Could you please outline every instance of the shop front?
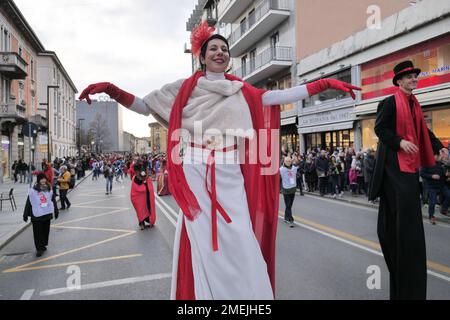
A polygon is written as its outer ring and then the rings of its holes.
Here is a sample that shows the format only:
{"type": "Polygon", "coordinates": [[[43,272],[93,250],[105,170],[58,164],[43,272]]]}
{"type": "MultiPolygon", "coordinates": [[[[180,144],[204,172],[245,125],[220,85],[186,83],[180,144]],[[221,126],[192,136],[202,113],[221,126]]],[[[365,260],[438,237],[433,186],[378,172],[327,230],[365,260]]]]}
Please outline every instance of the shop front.
{"type": "Polygon", "coordinates": [[[352,116],[353,108],[351,107],[347,107],[338,110],[328,111],[300,117],[299,124],[299,132],[304,140],[304,147],[302,151],[307,153],[314,150],[327,150],[331,152],[341,149],[345,149],[351,147],[355,147],[355,143],[357,138],[355,134],[354,123],[352,116]]]}
{"type": "Polygon", "coordinates": [[[281,151],[283,154],[292,153],[299,150],[299,138],[297,124],[297,117],[290,117],[292,118],[281,119],[280,135],[281,137],[281,151]]]}

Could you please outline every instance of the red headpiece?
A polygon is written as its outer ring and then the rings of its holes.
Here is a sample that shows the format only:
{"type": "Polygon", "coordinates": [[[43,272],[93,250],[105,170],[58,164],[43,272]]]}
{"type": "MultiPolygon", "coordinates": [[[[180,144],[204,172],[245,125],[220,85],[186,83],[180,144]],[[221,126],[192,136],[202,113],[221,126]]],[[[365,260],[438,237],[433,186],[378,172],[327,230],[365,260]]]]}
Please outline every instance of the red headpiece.
{"type": "Polygon", "coordinates": [[[191,51],[194,56],[198,57],[200,54],[201,49],[203,45],[213,34],[216,29],[215,27],[211,27],[209,26],[207,21],[205,21],[192,31],[191,36],[191,51]]]}

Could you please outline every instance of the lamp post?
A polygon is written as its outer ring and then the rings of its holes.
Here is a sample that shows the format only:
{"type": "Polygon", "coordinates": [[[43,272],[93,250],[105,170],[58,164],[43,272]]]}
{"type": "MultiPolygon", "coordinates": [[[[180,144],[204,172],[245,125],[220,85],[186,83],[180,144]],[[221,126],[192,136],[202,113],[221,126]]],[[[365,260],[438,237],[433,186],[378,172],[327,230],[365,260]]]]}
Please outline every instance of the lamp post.
{"type": "Polygon", "coordinates": [[[51,162],[51,155],[50,146],[51,148],[50,139],[50,135],[51,137],[50,130],[50,111],[49,94],[50,88],[56,89],[60,89],[58,85],[48,85],[47,88],[47,103],[40,103],[40,105],[47,106],[46,110],[47,124],[48,125],[47,132],[47,143],[48,147],[47,154],[47,161],[50,162],[51,162]]]}
{"type": "Polygon", "coordinates": [[[85,120],[84,118],[80,118],[79,120],[78,118],[78,125],[79,135],[78,139],[79,143],[78,148],[78,156],[81,157],[81,146],[82,142],[81,137],[82,139],[81,128],[81,122],[85,120]]]}

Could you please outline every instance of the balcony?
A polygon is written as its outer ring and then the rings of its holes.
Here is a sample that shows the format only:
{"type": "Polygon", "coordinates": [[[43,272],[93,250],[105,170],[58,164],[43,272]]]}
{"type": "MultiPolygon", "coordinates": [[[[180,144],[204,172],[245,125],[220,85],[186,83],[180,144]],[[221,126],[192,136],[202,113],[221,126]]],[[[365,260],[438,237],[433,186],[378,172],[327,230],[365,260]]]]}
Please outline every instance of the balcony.
{"type": "Polygon", "coordinates": [[[247,63],[247,65],[238,69],[234,73],[234,75],[246,81],[251,84],[256,84],[263,80],[267,79],[281,71],[292,66],[293,60],[293,49],[290,47],[283,47],[275,47],[269,48],[256,56],[254,60],[250,59],[247,63]]]}
{"type": "Polygon", "coordinates": [[[16,53],[12,52],[0,52],[0,73],[6,77],[10,79],[25,79],[27,76],[26,68],[28,64],[16,53]]]}
{"type": "Polygon", "coordinates": [[[254,12],[249,15],[245,21],[241,23],[239,27],[232,33],[228,40],[230,45],[230,52],[232,57],[238,57],[244,53],[262,38],[277,27],[282,22],[288,18],[291,14],[289,5],[290,1],[288,0],[265,0],[256,8],[254,12]]]}
{"type": "Polygon", "coordinates": [[[239,16],[254,2],[251,0],[231,0],[227,2],[229,2],[220,14],[218,19],[220,23],[232,23],[239,18],[239,16]]]}
{"type": "Polygon", "coordinates": [[[41,132],[43,128],[47,128],[47,124],[48,125],[46,116],[45,116],[38,114],[31,117],[31,122],[35,123],[37,126],[41,128],[41,132]]]}
{"type": "MultiPolygon", "coordinates": [[[[10,103],[11,104],[0,104],[0,118],[2,119],[21,120],[25,120],[26,118],[26,108],[20,105],[18,105],[10,103]]],[[[21,121],[16,121],[19,122],[21,121]]]]}

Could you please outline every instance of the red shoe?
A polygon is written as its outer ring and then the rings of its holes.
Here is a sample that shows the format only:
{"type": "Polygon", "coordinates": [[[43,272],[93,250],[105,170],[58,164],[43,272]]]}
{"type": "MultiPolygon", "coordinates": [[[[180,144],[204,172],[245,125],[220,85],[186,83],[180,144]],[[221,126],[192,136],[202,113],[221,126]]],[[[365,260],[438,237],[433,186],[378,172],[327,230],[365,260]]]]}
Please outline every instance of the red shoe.
{"type": "Polygon", "coordinates": [[[430,220],[431,224],[436,225],[436,218],[434,217],[433,216],[430,220]]]}

